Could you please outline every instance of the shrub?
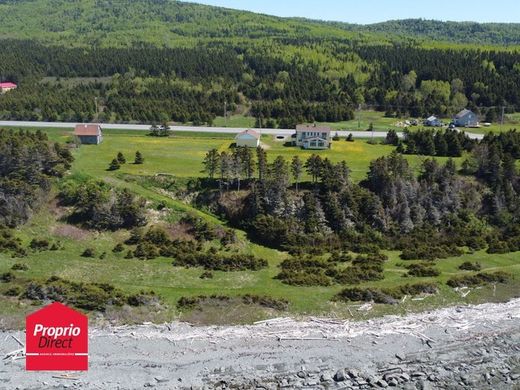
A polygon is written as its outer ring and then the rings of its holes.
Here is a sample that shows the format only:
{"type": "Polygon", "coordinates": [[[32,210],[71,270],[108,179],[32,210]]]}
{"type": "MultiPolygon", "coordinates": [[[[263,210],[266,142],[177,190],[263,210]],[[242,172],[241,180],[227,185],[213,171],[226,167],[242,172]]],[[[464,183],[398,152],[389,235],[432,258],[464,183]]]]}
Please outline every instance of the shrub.
{"type": "Polygon", "coordinates": [[[111,171],[119,170],[120,168],[120,164],[117,159],[113,159],[109,165],[108,170],[111,171]]]}
{"type": "Polygon", "coordinates": [[[286,299],[277,299],[272,297],[266,296],[262,296],[246,294],[242,298],[242,302],[249,305],[252,304],[256,304],[265,307],[281,311],[284,311],[288,309],[289,303],[286,299]]]}
{"type": "Polygon", "coordinates": [[[123,154],[122,152],[118,152],[118,153],[116,158],[119,164],[124,164],[126,163],[126,159],[123,154]]]}
{"type": "Polygon", "coordinates": [[[484,285],[492,283],[506,283],[510,280],[511,275],[506,272],[498,271],[493,273],[489,273],[483,272],[471,275],[467,275],[455,277],[447,281],[447,285],[453,288],[458,287],[471,287],[484,285]]]}
{"type": "Polygon", "coordinates": [[[429,260],[442,259],[454,256],[460,256],[465,253],[460,249],[453,245],[428,246],[424,245],[418,245],[420,246],[411,247],[403,249],[400,258],[404,260],[429,260]]]}
{"type": "Polygon", "coordinates": [[[96,257],[95,256],[95,250],[92,248],[86,248],[81,255],[81,257],[90,258],[96,257]]]}
{"type": "Polygon", "coordinates": [[[437,285],[433,283],[418,283],[416,284],[408,284],[392,288],[383,289],[373,288],[348,288],[343,290],[334,297],[335,300],[350,301],[361,301],[365,302],[374,301],[375,303],[392,304],[397,303],[397,300],[401,299],[406,295],[435,294],[438,290],[437,285]]]}
{"type": "Polygon", "coordinates": [[[27,264],[23,263],[15,263],[11,268],[12,270],[19,271],[27,271],[29,268],[27,264]]]}
{"type": "Polygon", "coordinates": [[[13,297],[18,296],[22,293],[22,290],[20,286],[15,286],[11,287],[4,292],[4,295],[7,296],[13,297]]]}
{"type": "Polygon", "coordinates": [[[136,307],[141,306],[148,306],[158,302],[158,299],[153,291],[149,292],[146,292],[142,291],[138,294],[131,295],[126,298],[126,301],[128,305],[136,307]]]}
{"type": "Polygon", "coordinates": [[[142,242],[137,245],[136,251],[135,249],[134,254],[133,252],[135,258],[136,257],[143,260],[146,259],[146,260],[153,259],[159,256],[159,252],[156,246],[149,242],[142,242]]]}
{"type": "Polygon", "coordinates": [[[207,253],[177,253],[175,261],[173,263],[174,266],[196,267],[202,267],[208,270],[225,271],[240,271],[249,270],[256,271],[266,267],[268,264],[266,260],[257,258],[252,255],[240,254],[234,254],[229,256],[225,256],[217,254],[207,253]]]}
{"type": "Polygon", "coordinates": [[[200,276],[200,279],[212,279],[214,277],[213,273],[209,271],[207,271],[203,272],[200,276]]]}
{"type": "Polygon", "coordinates": [[[463,263],[458,267],[461,270],[475,271],[479,271],[481,270],[481,266],[480,263],[476,262],[474,263],[467,261],[463,263]]]}
{"type": "Polygon", "coordinates": [[[45,250],[49,249],[50,243],[46,240],[44,240],[32,239],[29,245],[30,248],[34,250],[45,250]]]}
{"type": "Polygon", "coordinates": [[[135,156],[134,164],[139,165],[144,163],[144,159],[141,153],[142,152],[136,151],[135,156]]]}
{"type": "Polygon", "coordinates": [[[412,264],[407,267],[408,269],[408,275],[418,277],[432,277],[439,276],[440,274],[441,273],[430,264],[418,263],[416,264],[412,264]]]}
{"type": "Polygon", "coordinates": [[[127,259],[133,259],[134,257],[133,252],[130,250],[128,250],[127,253],[124,258],[127,259]]]}
{"type": "Polygon", "coordinates": [[[123,244],[119,243],[112,249],[113,254],[114,253],[119,253],[123,252],[124,248],[123,244]]]}
{"type": "Polygon", "coordinates": [[[107,254],[108,253],[104,252],[100,255],[99,259],[105,259],[107,254]]]}
{"type": "Polygon", "coordinates": [[[347,142],[354,142],[353,134],[351,133],[349,133],[346,139],[347,142]]]}
{"type": "Polygon", "coordinates": [[[2,274],[0,274],[0,281],[6,283],[8,283],[16,279],[15,275],[11,272],[6,272],[2,274]]]}
{"type": "Polygon", "coordinates": [[[293,270],[285,270],[279,273],[275,278],[281,280],[285,284],[296,286],[330,286],[332,282],[331,278],[324,273],[323,269],[313,268],[308,269],[295,271],[293,270]]]}

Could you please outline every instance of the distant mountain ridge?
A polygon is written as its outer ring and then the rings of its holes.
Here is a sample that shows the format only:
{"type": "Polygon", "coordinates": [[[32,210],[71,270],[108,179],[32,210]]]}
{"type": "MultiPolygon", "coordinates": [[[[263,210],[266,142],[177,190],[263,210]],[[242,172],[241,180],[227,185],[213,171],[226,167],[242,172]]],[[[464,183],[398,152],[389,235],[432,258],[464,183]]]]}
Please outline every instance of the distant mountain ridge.
{"type": "Polygon", "coordinates": [[[47,44],[82,46],[130,46],[137,43],[158,46],[177,46],[190,45],[199,40],[232,39],[329,39],[371,41],[379,43],[416,40],[420,42],[428,40],[467,44],[503,45],[520,45],[520,24],[457,22],[445,22],[417,19],[391,21],[369,25],[361,25],[296,18],[284,18],[224,8],[170,0],[0,0],[0,38],[34,39],[47,44]]]}

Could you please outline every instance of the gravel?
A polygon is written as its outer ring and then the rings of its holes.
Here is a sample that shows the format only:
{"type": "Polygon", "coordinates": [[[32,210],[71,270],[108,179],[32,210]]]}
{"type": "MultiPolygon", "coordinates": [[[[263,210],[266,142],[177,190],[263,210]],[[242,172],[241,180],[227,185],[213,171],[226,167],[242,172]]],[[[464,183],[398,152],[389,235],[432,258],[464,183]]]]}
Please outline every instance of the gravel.
{"type": "MultiPolygon", "coordinates": [[[[196,327],[180,322],[163,325],[128,326],[90,330],[90,368],[88,372],[75,373],[71,379],[55,378],[61,373],[43,372],[25,372],[23,360],[4,359],[0,364],[0,389],[105,389],[281,389],[376,389],[389,388],[412,389],[456,388],[479,389],[514,389],[520,387],[520,298],[507,303],[454,307],[401,317],[393,316],[359,322],[312,318],[302,321],[284,318],[248,326],[222,327],[196,327]]],[[[11,336],[24,340],[23,332],[0,332],[0,358],[19,347],[11,336]]]]}

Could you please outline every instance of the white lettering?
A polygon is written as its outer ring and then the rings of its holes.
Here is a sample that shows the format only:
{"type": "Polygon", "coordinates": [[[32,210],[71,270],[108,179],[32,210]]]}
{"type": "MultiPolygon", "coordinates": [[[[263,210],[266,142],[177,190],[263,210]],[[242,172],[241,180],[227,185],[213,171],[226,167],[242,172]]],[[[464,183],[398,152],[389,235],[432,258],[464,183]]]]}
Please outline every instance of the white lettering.
{"type": "Polygon", "coordinates": [[[33,337],[39,334],[42,336],[52,337],[55,339],[62,336],[66,336],[67,337],[71,336],[78,337],[81,333],[81,329],[73,324],[71,324],[67,327],[46,327],[41,324],[36,324],[34,328],[33,337]]]}

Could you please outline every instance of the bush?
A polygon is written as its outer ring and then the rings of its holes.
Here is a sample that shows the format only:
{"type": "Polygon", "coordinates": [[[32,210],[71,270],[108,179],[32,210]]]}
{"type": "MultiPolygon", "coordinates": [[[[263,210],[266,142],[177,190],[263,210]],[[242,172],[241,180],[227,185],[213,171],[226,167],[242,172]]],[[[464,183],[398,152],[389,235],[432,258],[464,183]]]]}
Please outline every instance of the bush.
{"type": "Polygon", "coordinates": [[[108,170],[111,171],[119,170],[120,168],[120,164],[117,159],[113,159],[109,165],[108,170]]]}
{"type": "Polygon", "coordinates": [[[351,133],[349,133],[346,139],[347,142],[354,142],[353,134],[351,133]]]}
{"type": "Polygon", "coordinates": [[[27,271],[29,268],[27,264],[21,263],[15,263],[11,268],[12,270],[19,271],[27,271]]]}
{"type": "Polygon", "coordinates": [[[268,264],[266,260],[257,258],[252,255],[238,254],[234,254],[229,256],[225,256],[217,254],[205,253],[178,253],[174,262],[173,263],[174,266],[195,267],[202,267],[208,270],[223,271],[240,271],[249,270],[256,271],[266,267],[268,264]]]}
{"type": "Polygon", "coordinates": [[[39,301],[56,301],[65,303],[81,309],[92,311],[92,310],[104,312],[107,306],[112,305],[120,306],[126,303],[136,306],[155,302],[158,300],[152,292],[148,293],[142,292],[140,294],[127,296],[121,291],[109,284],[103,283],[78,283],[65,280],[58,277],[51,277],[43,284],[32,281],[26,287],[22,295],[22,298],[39,301]]]}
{"type": "Polygon", "coordinates": [[[13,286],[6,290],[4,293],[5,296],[15,297],[19,296],[22,292],[22,290],[20,286],[13,286]]]}
{"type": "Polygon", "coordinates": [[[112,249],[113,254],[114,253],[119,253],[123,252],[124,248],[123,244],[119,243],[112,249]]]}
{"type": "Polygon", "coordinates": [[[11,272],[6,272],[2,274],[0,274],[0,282],[8,283],[16,279],[15,275],[11,272]]]}
{"type": "Polygon", "coordinates": [[[294,286],[330,286],[332,282],[331,278],[326,275],[322,269],[314,269],[310,269],[302,270],[297,271],[285,270],[279,273],[275,278],[282,281],[282,283],[294,286]]]}
{"type": "Polygon", "coordinates": [[[472,275],[466,275],[453,278],[447,281],[447,285],[453,288],[460,287],[472,287],[484,285],[492,283],[506,283],[510,280],[511,275],[505,272],[498,271],[493,273],[489,273],[483,272],[472,275]]]}
{"type": "Polygon", "coordinates": [[[411,247],[403,249],[400,258],[404,260],[429,260],[442,259],[454,256],[460,256],[464,254],[462,250],[453,245],[428,246],[424,245],[418,245],[420,246],[411,247]]]}
{"type": "Polygon", "coordinates": [[[374,301],[375,303],[392,304],[397,303],[397,300],[402,299],[405,295],[409,295],[413,296],[423,294],[435,294],[438,290],[437,285],[433,283],[419,283],[411,285],[409,284],[392,288],[383,289],[373,288],[348,288],[343,290],[334,297],[335,300],[348,301],[358,301],[367,302],[374,301]]]}
{"type": "Polygon", "coordinates": [[[463,263],[458,267],[461,270],[475,271],[479,271],[481,270],[481,266],[479,262],[472,263],[468,261],[467,261],[463,263]]]}
{"type": "Polygon", "coordinates": [[[50,243],[46,240],[44,240],[32,239],[29,245],[30,248],[34,250],[45,250],[49,249],[50,243]]]}
{"type": "Polygon", "coordinates": [[[286,299],[278,299],[267,296],[262,296],[246,294],[242,298],[242,302],[249,305],[254,304],[265,307],[281,311],[284,311],[288,309],[289,303],[286,299]]]}
{"type": "Polygon", "coordinates": [[[142,260],[146,260],[153,259],[159,256],[159,252],[156,246],[155,247],[152,243],[144,241],[138,244],[136,249],[133,254],[135,258],[136,257],[142,260]]]}
{"type": "Polygon", "coordinates": [[[410,276],[421,277],[432,277],[439,276],[440,274],[441,273],[430,264],[419,263],[417,264],[412,264],[407,267],[408,269],[408,275],[410,276]]]}
{"type": "Polygon", "coordinates": [[[94,258],[95,256],[95,250],[92,248],[86,248],[81,255],[81,257],[90,258],[94,258]]]}
{"type": "Polygon", "coordinates": [[[203,272],[200,276],[200,279],[212,279],[214,277],[213,273],[209,271],[207,271],[203,272]]]}

